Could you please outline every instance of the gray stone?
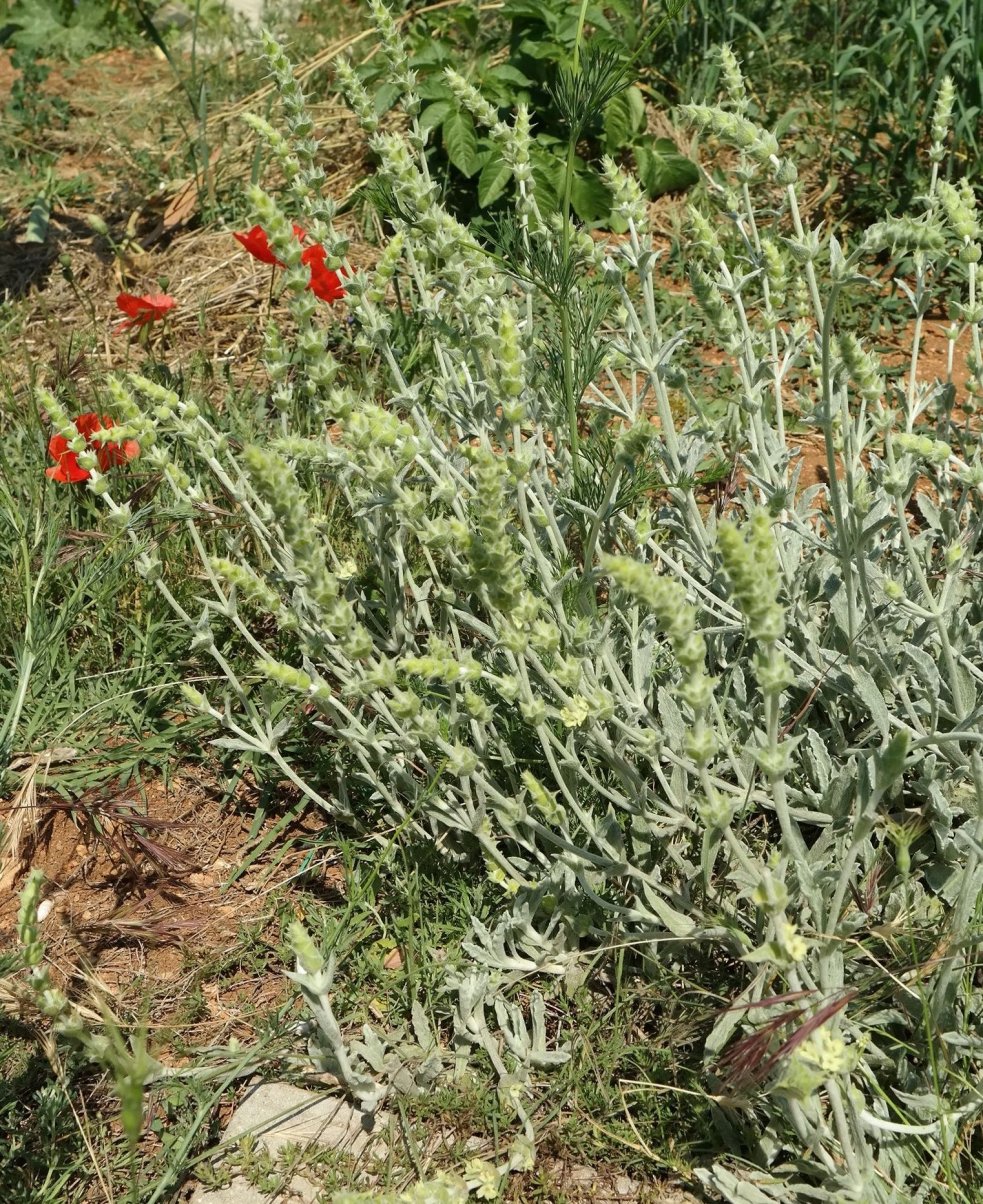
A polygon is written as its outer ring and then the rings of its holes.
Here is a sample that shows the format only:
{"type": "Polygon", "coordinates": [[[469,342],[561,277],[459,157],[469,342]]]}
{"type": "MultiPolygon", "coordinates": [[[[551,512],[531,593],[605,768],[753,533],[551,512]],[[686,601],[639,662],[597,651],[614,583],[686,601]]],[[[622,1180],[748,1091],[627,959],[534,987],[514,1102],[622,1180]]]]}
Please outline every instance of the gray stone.
{"type": "Polygon", "coordinates": [[[313,1204],[318,1194],[318,1189],[306,1179],[299,1175],[294,1175],[291,1180],[289,1187],[292,1194],[303,1204],[313,1204]]]}
{"type": "Polygon", "coordinates": [[[233,14],[242,18],[252,27],[257,29],[262,25],[268,6],[266,0],[226,0],[227,6],[233,14]]]}
{"type": "Polygon", "coordinates": [[[597,1178],[597,1174],[595,1170],[588,1166],[579,1164],[571,1167],[567,1174],[571,1184],[582,1186],[592,1184],[597,1178]]]}
{"type": "Polygon", "coordinates": [[[279,1191],[273,1196],[251,1185],[244,1177],[235,1176],[228,1187],[211,1190],[199,1185],[193,1194],[189,1204],[314,1204],[318,1196],[318,1188],[300,1175],[294,1175],[288,1187],[279,1191]]]}
{"type": "Polygon", "coordinates": [[[249,1133],[274,1156],[286,1144],[313,1145],[345,1152],[356,1158],[369,1150],[377,1156],[385,1156],[387,1148],[380,1135],[389,1125],[389,1114],[379,1112],[374,1118],[360,1112],[342,1099],[284,1084],[268,1083],[253,1088],[235,1111],[225,1134],[225,1140],[234,1140],[249,1133]]]}
{"type": "Polygon", "coordinates": [[[200,1185],[195,1190],[191,1197],[189,1204],[270,1204],[269,1196],[250,1184],[243,1178],[236,1176],[228,1187],[209,1190],[200,1185]]]}
{"type": "Polygon", "coordinates": [[[186,6],[174,0],[169,1],[157,9],[153,16],[153,24],[160,33],[165,33],[173,29],[182,30],[188,27],[193,22],[193,14],[186,6]]]}

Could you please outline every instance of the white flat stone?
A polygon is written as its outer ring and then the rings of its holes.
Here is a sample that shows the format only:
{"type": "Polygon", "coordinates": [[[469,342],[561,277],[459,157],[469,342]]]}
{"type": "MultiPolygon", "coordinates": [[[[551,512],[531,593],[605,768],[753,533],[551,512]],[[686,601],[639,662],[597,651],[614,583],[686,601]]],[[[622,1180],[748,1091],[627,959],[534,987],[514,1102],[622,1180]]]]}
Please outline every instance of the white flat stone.
{"type": "Polygon", "coordinates": [[[291,1180],[289,1187],[292,1194],[302,1204],[314,1204],[318,1194],[318,1188],[303,1177],[298,1175],[294,1175],[291,1180]]]}
{"type": "Polygon", "coordinates": [[[249,1133],[273,1155],[287,1144],[317,1145],[327,1149],[340,1150],[357,1158],[370,1148],[375,1155],[383,1157],[388,1150],[380,1135],[388,1128],[390,1116],[384,1112],[369,1117],[338,1097],[313,1092],[286,1084],[268,1083],[253,1087],[236,1110],[225,1133],[225,1140],[234,1140],[249,1133]]]}
{"type": "Polygon", "coordinates": [[[211,1190],[199,1185],[190,1199],[189,1204],[312,1204],[317,1198],[319,1189],[302,1176],[294,1175],[288,1187],[281,1190],[271,1197],[268,1192],[264,1192],[253,1186],[244,1177],[236,1176],[227,1187],[211,1190]]]}
{"type": "Polygon", "coordinates": [[[235,1177],[229,1186],[212,1190],[208,1190],[200,1184],[195,1190],[191,1197],[189,1204],[269,1204],[269,1196],[250,1184],[244,1178],[235,1177]]]}
{"type": "Polygon", "coordinates": [[[588,1185],[594,1182],[597,1178],[597,1173],[593,1168],[580,1164],[576,1164],[567,1173],[571,1183],[579,1186],[588,1185]]]}
{"type": "Polygon", "coordinates": [[[257,30],[263,23],[264,19],[268,15],[266,10],[271,7],[265,0],[226,0],[227,7],[236,15],[245,20],[251,26],[257,30]]]}

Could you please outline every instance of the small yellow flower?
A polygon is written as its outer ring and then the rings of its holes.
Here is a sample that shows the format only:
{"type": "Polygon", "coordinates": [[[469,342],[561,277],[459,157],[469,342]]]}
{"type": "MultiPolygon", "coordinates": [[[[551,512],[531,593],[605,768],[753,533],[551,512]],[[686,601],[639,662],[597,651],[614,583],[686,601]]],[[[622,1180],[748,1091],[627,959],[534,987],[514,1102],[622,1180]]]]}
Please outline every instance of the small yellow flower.
{"type": "Polygon", "coordinates": [[[579,727],[586,721],[590,714],[590,709],[587,699],[578,694],[572,698],[570,704],[564,706],[559,712],[561,720],[566,727],[571,728],[579,727]]]}

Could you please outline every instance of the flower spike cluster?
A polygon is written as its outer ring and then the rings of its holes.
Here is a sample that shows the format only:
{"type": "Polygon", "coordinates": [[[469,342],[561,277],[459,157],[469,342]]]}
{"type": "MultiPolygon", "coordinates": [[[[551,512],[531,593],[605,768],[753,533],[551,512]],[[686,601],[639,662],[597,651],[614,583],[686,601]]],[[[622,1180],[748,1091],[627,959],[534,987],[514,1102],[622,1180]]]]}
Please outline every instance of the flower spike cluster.
{"type": "Polygon", "coordinates": [[[76,430],[85,444],[84,448],[73,447],[66,436],[59,432],[50,437],[48,448],[49,455],[56,461],[55,466],[45,469],[45,475],[55,481],[62,483],[78,483],[91,478],[91,471],[79,464],[79,456],[88,451],[95,455],[99,471],[105,474],[111,467],[125,464],[140,455],[140,446],[134,439],[126,439],[120,443],[93,439],[97,432],[109,429],[116,425],[111,417],[94,413],[84,413],[74,420],[76,430]]]}
{"type": "MultiPolygon", "coordinates": [[[[261,225],[257,224],[245,232],[233,232],[233,236],[254,258],[263,263],[282,268],[285,266],[284,262],[274,254],[269,242],[269,236],[261,225]]],[[[294,234],[298,241],[302,243],[306,240],[306,233],[303,228],[295,223],[293,227],[294,234]]]]}
{"type": "MultiPolygon", "coordinates": [[[[308,288],[318,299],[332,303],[344,298],[347,292],[340,278],[345,274],[343,267],[338,272],[326,266],[327,250],[323,245],[314,244],[301,251],[300,262],[309,269],[310,277],[308,288]]],[[[233,237],[258,261],[276,267],[283,268],[287,265],[273,252],[268,234],[262,225],[257,224],[247,231],[233,233],[233,237]]],[[[304,243],[307,237],[306,231],[294,222],[292,226],[294,235],[299,243],[304,243]]]]}

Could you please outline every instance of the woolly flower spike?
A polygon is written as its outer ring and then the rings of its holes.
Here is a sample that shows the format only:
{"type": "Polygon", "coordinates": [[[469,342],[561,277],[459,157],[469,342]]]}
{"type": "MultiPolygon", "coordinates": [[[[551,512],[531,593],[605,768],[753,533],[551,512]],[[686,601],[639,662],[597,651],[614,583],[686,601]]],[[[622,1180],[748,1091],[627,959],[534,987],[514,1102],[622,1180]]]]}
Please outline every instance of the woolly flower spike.
{"type": "Polygon", "coordinates": [[[495,126],[498,121],[498,112],[485,98],[480,91],[468,82],[462,75],[450,68],[445,68],[445,79],[458,103],[468,110],[478,123],[488,128],[495,126]]]}
{"type": "Polygon", "coordinates": [[[750,636],[764,642],[773,642],[781,638],[785,625],[785,613],[778,601],[779,579],[775,545],[772,537],[770,520],[766,512],[758,511],[743,530],[729,522],[720,523],[717,534],[717,544],[725,570],[730,580],[734,598],[747,620],[750,636]]]}
{"type": "Polygon", "coordinates": [[[735,347],[739,337],[737,319],[724,299],[715,281],[698,265],[694,263],[690,269],[690,282],[695,298],[723,344],[728,347],[735,347]]]}
{"type": "Polygon", "coordinates": [[[382,51],[393,75],[398,76],[407,72],[408,60],[405,48],[401,40],[395,20],[387,4],[382,0],[368,0],[369,8],[382,42],[382,51]]]}
{"type": "Polygon", "coordinates": [[[678,582],[656,572],[651,565],[624,556],[604,556],[601,563],[604,569],[618,585],[650,610],[668,637],[683,676],[679,694],[698,714],[708,706],[714,682],[705,671],[706,649],[705,640],[697,629],[697,611],[687,600],[685,588],[678,582]]]}
{"type": "Polygon", "coordinates": [[[516,399],[520,398],[523,391],[525,381],[524,368],[524,356],[520,343],[519,334],[514,315],[507,305],[500,309],[498,329],[497,353],[499,376],[502,392],[508,400],[505,404],[505,416],[508,421],[520,421],[523,416],[524,408],[516,403],[516,399]]]}
{"type": "Polygon", "coordinates": [[[92,436],[98,431],[107,430],[115,425],[111,417],[88,413],[80,416],[73,421],[78,434],[85,442],[85,448],[72,447],[78,440],[71,441],[63,434],[57,433],[51,437],[48,447],[49,454],[56,460],[56,465],[45,470],[45,475],[58,482],[75,483],[90,479],[91,471],[79,464],[79,456],[88,452],[94,455],[100,472],[106,473],[111,466],[123,464],[137,457],[140,452],[139,444],[132,438],[121,443],[94,440],[92,436]]]}
{"type": "Polygon", "coordinates": [[[697,104],[682,105],[680,110],[689,120],[702,129],[710,132],[722,141],[746,152],[748,156],[763,165],[776,162],[779,151],[779,144],[774,134],[757,126],[751,121],[737,114],[709,106],[697,104]]]}
{"type": "Polygon", "coordinates": [[[877,401],[884,396],[885,384],[876,360],[863,346],[851,331],[837,337],[836,343],[845,366],[862,397],[869,402],[877,401]]]}
{"type": "Polygon", "coordinates": [[[775,242],[766,236],[761,237],[761,259],[766,279],[771,290],[771,300],[779,305],[784,299],[788,283],[788,275],[786,265],[781,252],[775,242]]]}
{"type": "Polygon", "coordinates": [[[716,233],[707,218],[694,206],[688,206],[687,212],[689,227],[694,249],[698,251],[708,264],[715,267],[725,261],[725,255],[716,233]]]}
{"type": "Polygon", "coordinates": [[[306,975],[319,975],[325,967],[324,958],[304,926],[298,921],[292,921],[288,928],[288,939],[297,961],[299,971],[306,975]]]}
{"type": "Polygon", "coordinates": [[[464,1172],[468,1185],[472,1189],[479,1200],[492,1200],[497,1199],[500,1193],[502,1174],[492,1163],[480,1158],[474,1158],[465,1164],[464,1172]]]}
{"type": "Polygon", "coordinates": [[[748,101],[746,85],[738,60],[729,46],[720,46],[719,51],[719,59],[723,84],[729,100],[739,112],[743,113],[747,109],[748,101]]]}
{"type": "Polygon", "coordinates": [[[616,161],[608,155],[602,161],[603,176],[613,198],[612,212],[627,225],[634,224],[636,231],[643,231],[647,224],[647,201],[638,182],[630,175],[620,169],[616,161]]]}
{"type": "Polygon", "coordinates": [[[932,144],[929,151],[929,158],[934,163],[942,162],[945,152],[945,142],[949,131],[954,103],[954,82],[950,76],[945,76],[939,89],[937,102],[933,115],[931,130],[932,136],[932,144]]]}
{"type": "Polygon", "coordinates": [[[957,237],[967,242],[979,237],[980,229],[976,211],[976,203],[972,188],[964,177],[958,188],[945,180],[937,181],[937,191],[947,223],[957,237]]]}
{"type": "Polygon", "coordinates": [[[143,328],[158,320],[164,319],[176,304],[176,299],[166,294],[150,294],[140,296],[121,292],[116,298],[116,306],[123,313],[128,315],[128,319],[114,327],[114,333],[135,328],[143,328]]]}
{"type": "MultiPolygon", "coordinates": [[[[270,246],[268,234],[261,225],[255,225],[247,232],[233,232],[233,236],[256,260],[273,266],[284,267],[284,263],[273,252],[270,246]]],[[[294,235],[300,243],[306,239],[306,232],[294,222],[293,227],[294,235]]]]}
{"type": "Polygon", "coordinates": [[[355,114],[364,130],[369,133],[373,133],[378,129],[379,119],[374,109],[372,101],[361,81],[356,74],[347,57],[340,57],[335,64],[336,80],[349,106],[355,114]]]}

